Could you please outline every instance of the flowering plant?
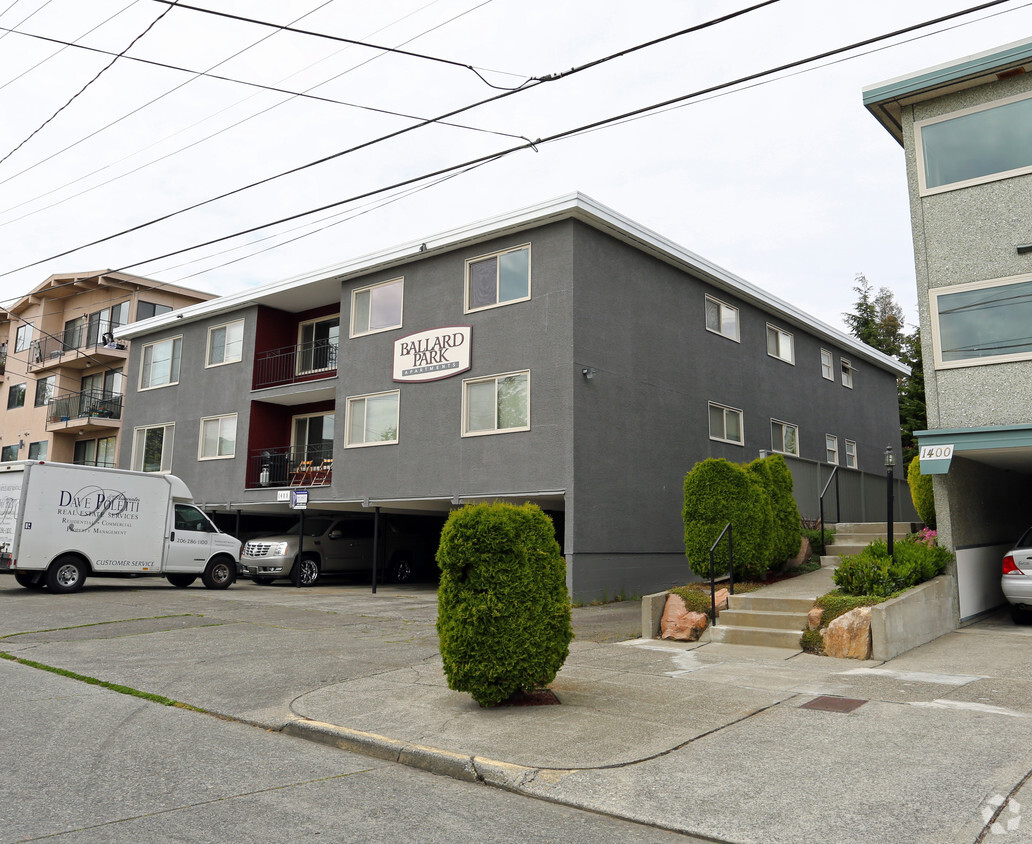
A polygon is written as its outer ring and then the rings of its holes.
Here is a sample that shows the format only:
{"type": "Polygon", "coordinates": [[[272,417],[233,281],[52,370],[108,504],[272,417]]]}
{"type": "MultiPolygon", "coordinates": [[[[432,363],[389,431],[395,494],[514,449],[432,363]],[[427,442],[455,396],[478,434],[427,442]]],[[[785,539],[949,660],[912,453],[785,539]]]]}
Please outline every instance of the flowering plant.
{"type": "Polygon", "coordinates": [[[918,541],[930,547],[935,547],[937,544],[937,531],[926,527],[921,529],[916,535],[918,541]]]}

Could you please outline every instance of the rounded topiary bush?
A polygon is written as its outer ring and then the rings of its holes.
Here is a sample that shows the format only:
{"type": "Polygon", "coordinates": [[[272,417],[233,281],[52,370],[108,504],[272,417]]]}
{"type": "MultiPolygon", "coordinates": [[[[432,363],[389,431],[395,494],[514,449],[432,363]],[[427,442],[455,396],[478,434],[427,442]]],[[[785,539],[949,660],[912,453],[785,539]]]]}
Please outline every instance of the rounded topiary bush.
{"type": "Polygon", "coordinates": [[[910,490],[913,503],[919,517],[926,526],[932,529],[936,529],[936,519],[932,476],[920,474],[920,456],[915,456],[910,463],[907,470],[907,480],[910,490]]]}
{"type": "Polygon", "coordinates": [[[438,631],[444,670],[450,689],[467,692],[483,706],[492,706],[507,699],[517,692],[543,687],[553,680],[566,659],[573,636],[565,564],[550,520],[536,505],[472,504],[452,512],[442,531],[437,557],[441,573],[438,595],[438,631]]]}
{"type": "MultiPolygon", "coordinates": [[[[734,555],[734,575],[736,580],[760,579],[767,572],[769,561],[769,537],[772,521],[771,509],[764,487],[755,474],[727,460],[710,458],[697,464],[685,477],[683,517],[684,521],[686,557],[693,572],[703,578],[710,577],[710,548],[728,522],[732,524],[734,555]]],[[[714,553],[714,574],[721,575],[728,572],[728,549],[726,541],[722,541],[714,553]]]]}
{"type": "Polygon", "coordinates": [[[789,559],[798,554],[801,543],[801,519],[793,494],[793,478],[784,458],[777,453],[753,461],[746,466],[747,470],[753,473],[763,485],[770,506],[772,522],[768,540],[768,567],[776,572],[782,570],[789,559]]]}

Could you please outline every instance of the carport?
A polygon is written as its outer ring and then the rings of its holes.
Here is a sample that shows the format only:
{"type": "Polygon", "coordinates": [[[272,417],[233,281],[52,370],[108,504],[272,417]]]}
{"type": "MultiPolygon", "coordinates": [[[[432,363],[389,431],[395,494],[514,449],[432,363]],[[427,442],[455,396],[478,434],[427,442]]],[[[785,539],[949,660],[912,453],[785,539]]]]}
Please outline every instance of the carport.
{"type": "Polygon", "coordinates": [[[960,621],[975,617],[1005,603],[1000,585],[1002,556],[1032,523],[1032,424],[971,428],[939,429],[916,432],[920,448],[921,473],[933,476],[939,542],[955,551],[960,621]]]}

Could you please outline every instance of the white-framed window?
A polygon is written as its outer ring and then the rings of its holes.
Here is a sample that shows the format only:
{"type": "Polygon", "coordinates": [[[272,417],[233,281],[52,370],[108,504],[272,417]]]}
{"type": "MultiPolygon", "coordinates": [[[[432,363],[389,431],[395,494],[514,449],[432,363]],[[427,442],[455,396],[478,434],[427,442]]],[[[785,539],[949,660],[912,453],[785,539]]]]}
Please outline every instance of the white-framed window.
{"type": "Polygon", "coordinates": [[[134,429],[134,433],[131,469],[135,471],[167,473],[171,471],[175,423],[166,423],[159,425],[138,427],[134,429]]]}
{"type": "Polygon", "coordinates": [[[1032,95],[1026,93],[914,123],[917,141],[919,188],[923,196],[1007,178],[1032,172],[1032,145],[1028,142],[1032,133],[1032,95]]]}
{"type": "Polygon", "coordinates": [[[767,349],[768,354],[790,364],[794,364],[794,339],[792,334],[768,323],[766,327],[767,349]]]}
{"type": "Polygon", "coordinates": [[[744,441],[743,428],[743,412],[738,409],[709,402],[709,439],[741,445],[744,441]]]}
{"type": "Polygon", "coordinates": [[[837,466],[839,462],[838,443],[838,437],[830,434],[826,434],[826,462],[837,466]]]}
{"type": "Polygon", "coordinates": [[[339,339],[340,314],[304,322],[299,325],[299,344],[297,358],[297,374],[306,374],[327,371],[336,369],[339,339]]]}
{"type": "Polygon", "coordinates": [[[1032,316],[1032,273],[1004,278],[929,289],[934,358],[937,369],[982,365],[1032,359],[1032,332],[1029,327],[1032,316]]]}
{"type": "Polygon", "coordinates": [[[31,324],[25,324],[17,327],[15,334],[15,353],[22,352],[28,350],[31,344],[33,331],[31,324]]]}
{"type": "Polygon", "coordinates": [[[530,430],[530,408],[529,371],[522,371],[463,381],[462,436],[473,436],[530,430]]]}
{"type": "Polygon", "coordinates": [[[500,306],[529,299],[531,294],[530,244],[520,246],[488,255],[466,259],[464,313],[500,306]]]}
{"type": "Polygon", "coordinates": [[[796,425],[771,418],[771,436],[772,450],[778,452],[799,456],[798,429],[796,425]]]}
{"type": "Polygon", "coordinates": [[[706,326],[707,330],[738,342],[740,341],[739,312],[737,308],[727,304],[711,296],[707,295],[705,299],[706,319],[706,326]]]}
{"type": "Polygon", "coordinates": [[[206,460],[230,458],[235,456],[235,451],[237,420],[237,414],[229,414],[220,416],[201,418],[200,423],[200,431],[198,455],[198,460],[206,460]]]}
{"type": "Polygon", "coordinates": [[[309,460],[317,464],[322,461],[333,457],[333,445],[335,425],[335,412],[330,412],[296,415],[292,420],[292,449],[298,461],[309,460]]]}
{"type": "Polygon", "coordinates": [[[241,361],[244,330],[244,320],[238,320],[232,322],[210,327],[208,333],[206,368],[241,361]]]}
{"type": "Polygon", "coordinates": [[[47,460],[49,442],[44,440],[29,443],[28,456],[28,460],[47,460]]]}
{"type": "Polygon", "coordinates": [[[822,377],[827,380],[834,381],[834,373],[833,354],[828,350],[820,349],[821,371],[822,377]]]}
{"type": "Polygon", "coordinates": [[[845,457],[845,467],[854,469],[858,468],[856,442],[847,439],[844,443],[845,457]]]}
{"type": "Polygon", "coordinates": [[[404,281],[402,277],[371,286],[354,290],[352,296],[350,337],[380,332],[401,327],[403,323],[403,301],[404,281]]]}
{"type": "Polygon", "coordinates": [[[849,360],[842,358],[840,359],[841,377],[841,382],[843,386],[852,389],[853,387],[853,376],[854,370],[849,360]]]}
{"type": "Polygon", "coordinates": [[[148,344],[143,347],[139,389],[143,390],[177,384],[179,381],[182,344],[182,337],[180,336],[148,344]]]}
{"type": "Polygon", "coordinates": [[[359,447],[397,443],[399,424],[399,391],[390,391],[382,393],[351,397],[347,399],[346,438],[345,447],[359,447]]]}

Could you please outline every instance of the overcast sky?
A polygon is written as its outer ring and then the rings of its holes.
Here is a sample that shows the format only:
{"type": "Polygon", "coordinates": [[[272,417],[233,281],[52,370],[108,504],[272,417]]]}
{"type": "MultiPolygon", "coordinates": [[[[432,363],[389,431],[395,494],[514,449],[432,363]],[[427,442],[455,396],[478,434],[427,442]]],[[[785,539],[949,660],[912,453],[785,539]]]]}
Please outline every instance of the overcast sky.
{"type": "Polygon", "coordinates": [[[195,6],[450,60],[448,64],[275,29],[147,0],[0,0],[0,36],[0,305],[7,305],[54,273],[120,268],[166,282],[223,294],[272,282],[578,190],[837,327],[855,300],[854,276],[863,271],[874,286],[892,288],[910,326],[917,321],[912,245],[902,149],[862,106],[862,87],[1006,44],[1032,34],[1032,2],[1012,2],[710,98],[507,156],[440,182],[422,182],[160,261],[158,256],[367,193],[476,158],[970,7],[974,0],[870,0],[864,3],[782,0],[734,19],[551,82],[525,84],[751,5],[747,0],[728,2],[577,0],[191,0],[195,6]],[[523,85],[528,89],[449,118],[459,126],[428,125],[86,249],[77,248],[239,188],[480,101],[523,85]],[[302,97],[197,75],[200,71],[310,96],[302,97]],[[32,38],[22,32],[110,52],[122,58],[32,38]]]}

